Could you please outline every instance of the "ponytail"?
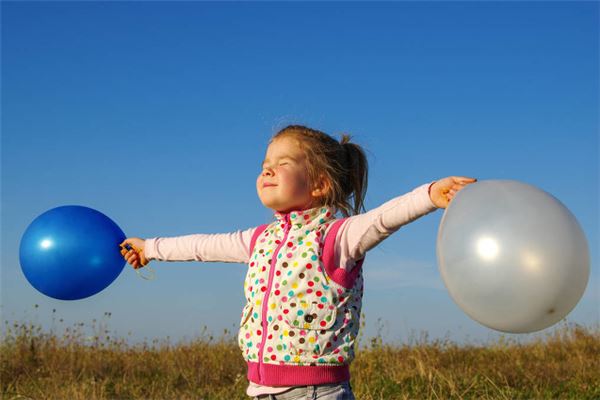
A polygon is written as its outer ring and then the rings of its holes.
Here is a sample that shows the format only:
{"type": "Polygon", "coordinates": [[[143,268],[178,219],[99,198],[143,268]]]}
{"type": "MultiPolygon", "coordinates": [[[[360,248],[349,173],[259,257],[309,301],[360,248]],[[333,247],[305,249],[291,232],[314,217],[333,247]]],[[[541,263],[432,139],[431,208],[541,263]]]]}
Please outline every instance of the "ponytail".
{"type": "MultiPolygon", "coordinates": [[[[343,183],[344,193],[348,193],[347,197],[353,199],[352,212],[355,215],[365,210],[364,204],[368,183],[368,162],[364,151],[362,147],[354,143],[350,142],[351,138],[349,135],[343,134],[340,141],[340,145],[345,153],[347,176],[346,174],[346,182],[343,183]]],[[[349,214],[347,211],[345,214],[349,214]]]]}

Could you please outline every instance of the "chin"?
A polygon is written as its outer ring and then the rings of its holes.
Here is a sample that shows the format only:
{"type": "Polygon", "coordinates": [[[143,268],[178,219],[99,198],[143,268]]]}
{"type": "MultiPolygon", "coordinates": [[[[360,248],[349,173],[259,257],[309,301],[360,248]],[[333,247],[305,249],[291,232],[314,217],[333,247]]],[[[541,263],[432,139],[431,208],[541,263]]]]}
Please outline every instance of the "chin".
{"type": "Polygon", "coordinates": [[[270,201],[262,198],[263,197],[259,197],[260,200],[264,207],[277,211],[277,205],[270,201]]]}

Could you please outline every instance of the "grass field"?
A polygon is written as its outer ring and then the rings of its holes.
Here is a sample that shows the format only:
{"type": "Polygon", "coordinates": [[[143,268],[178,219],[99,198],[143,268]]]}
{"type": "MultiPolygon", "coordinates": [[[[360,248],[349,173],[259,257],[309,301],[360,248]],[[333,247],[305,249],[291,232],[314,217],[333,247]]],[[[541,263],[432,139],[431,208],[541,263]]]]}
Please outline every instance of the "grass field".
{"type": "MultiPolygon", "coordinates": [[[[5,321],[5,331],[0,344],[1,354],[0,382],[2,399],[227,399],[248,399],[244,392],[247,384],[244,363],[232,332],[225,331],[219,339],[204,334],[190,341],[174,344],[166,340],[129,346],[124,338],[113,338],[104,326],[94,326],[95,336],[86,335],[83,322],[63,329],[62,333],[46,332],[32,323],[11,323],[5,321]]],[[[524,344],[502,338],[496,342],[483,345],[456,344],[448,340],[429,340],[423,338],[410,345],[384,344],[380,336],[363,343],[351,367],[352,383],[356,399],[600,399],[600,329],[564,324],[544,339],[524,344]]]]}

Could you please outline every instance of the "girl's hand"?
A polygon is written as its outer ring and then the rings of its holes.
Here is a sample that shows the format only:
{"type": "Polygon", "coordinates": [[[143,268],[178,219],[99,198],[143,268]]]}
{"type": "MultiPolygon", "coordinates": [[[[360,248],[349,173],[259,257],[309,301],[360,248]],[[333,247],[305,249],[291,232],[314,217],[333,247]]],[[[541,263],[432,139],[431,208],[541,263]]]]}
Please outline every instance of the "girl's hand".
{"type": "Polygon", "coordinates": [[[121,253],[126,261],[136,269],[146,266],[150,262],[145,256],[144,249],[145,243],[144,239],[138,238],[127,238],[120,244],[121,248],[121,253]],[[131,248],[132,249],[128,250],[125,247],[128,243],[131,248]]]}
{"type": "Polygon", "coordinates": [[[452,176],[441,179],[430,186],[429,193],[431,199],[434,205],[439,208],[446,208],[456,194],[458,192],[463,189],[467,185],[478,181],[474,178],[452,176]]]}

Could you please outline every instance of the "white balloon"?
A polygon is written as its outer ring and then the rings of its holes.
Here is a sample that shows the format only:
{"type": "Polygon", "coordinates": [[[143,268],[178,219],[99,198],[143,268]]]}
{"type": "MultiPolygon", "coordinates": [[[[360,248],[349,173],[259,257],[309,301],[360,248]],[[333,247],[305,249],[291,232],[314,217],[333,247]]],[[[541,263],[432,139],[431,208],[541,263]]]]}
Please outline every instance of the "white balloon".
{"type": "Polygon", "coordinates": [[[585,290],[589,277],[589,251],[585,236],[575,217],[558,199],[533,186],[512,180],[487,180],[469,185],[457,193],[445,211],[439,227],[437,242],[437,257],[442,278],[452,298],[467,315],[487,327],[504,332],[517,333],[533,332],[549,327],[562,319],[575,307],[585,290]]]}

